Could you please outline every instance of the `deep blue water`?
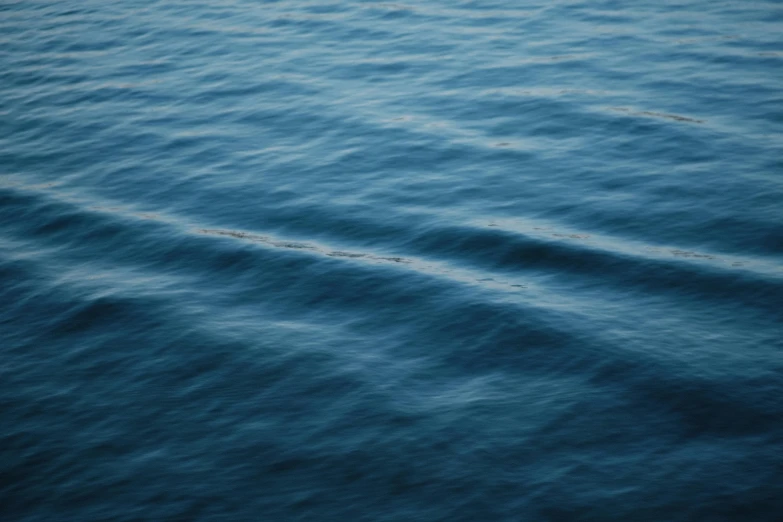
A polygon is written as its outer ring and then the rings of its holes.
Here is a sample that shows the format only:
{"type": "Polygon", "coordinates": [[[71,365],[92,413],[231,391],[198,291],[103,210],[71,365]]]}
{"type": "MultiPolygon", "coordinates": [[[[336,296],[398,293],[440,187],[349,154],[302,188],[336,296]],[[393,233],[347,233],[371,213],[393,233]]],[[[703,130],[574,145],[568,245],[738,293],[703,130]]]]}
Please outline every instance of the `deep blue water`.
{"type": "Polygon", "coordinates": [[[783,5],[777,1],[425,1],[415,2],[199,0],[5,0],[0,3],[0,518],[4,521],[779,521],[783,508],[783,5]]]}

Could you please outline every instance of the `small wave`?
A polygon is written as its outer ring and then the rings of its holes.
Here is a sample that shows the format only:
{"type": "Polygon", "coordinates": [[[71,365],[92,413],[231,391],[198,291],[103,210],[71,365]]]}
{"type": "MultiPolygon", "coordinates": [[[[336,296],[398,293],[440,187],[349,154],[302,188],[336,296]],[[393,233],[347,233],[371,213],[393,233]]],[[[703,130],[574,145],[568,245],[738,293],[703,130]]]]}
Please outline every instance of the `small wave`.
{"type": "Polygon", "coordinates": [[[673,120],[674,121],[692,123],[701,124],[705,123],[704,120],[684,116],[680,115],[663,113],[650,111],[635,111],[631,109],[622,107],[611,107],[610,110],[626,113],[633,116],[645,116],[649,117],[673,120]]]}

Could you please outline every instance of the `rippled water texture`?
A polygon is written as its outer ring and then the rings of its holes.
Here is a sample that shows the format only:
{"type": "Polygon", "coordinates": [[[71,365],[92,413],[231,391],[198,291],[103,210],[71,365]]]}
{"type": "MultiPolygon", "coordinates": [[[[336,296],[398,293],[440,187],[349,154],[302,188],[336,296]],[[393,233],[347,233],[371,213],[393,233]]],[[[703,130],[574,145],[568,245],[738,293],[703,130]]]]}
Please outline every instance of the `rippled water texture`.
{"type": "Polygon", "coordinates": [[[783,7],[779,1],[585,1],[516,2],[423,0],[418,2],[195,0],[3,0],[0,7],[0,516],[3,521],[651,521],[779,521],[783,505],[783,7]]]}

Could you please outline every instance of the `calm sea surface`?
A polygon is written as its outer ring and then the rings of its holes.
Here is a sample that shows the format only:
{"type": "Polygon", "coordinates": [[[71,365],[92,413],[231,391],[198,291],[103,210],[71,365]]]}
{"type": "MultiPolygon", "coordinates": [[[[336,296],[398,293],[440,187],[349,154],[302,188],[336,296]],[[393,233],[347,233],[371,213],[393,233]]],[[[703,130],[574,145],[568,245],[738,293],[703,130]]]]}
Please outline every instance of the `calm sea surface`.
{"type": "Polygon", "coordinates": [[[199,0],[3,0],[0,4],[0,520],[12,522],[564,521],[779,521],[783,508],[783,6],[780,1],[420,1],[416,2],[199,0]]]}

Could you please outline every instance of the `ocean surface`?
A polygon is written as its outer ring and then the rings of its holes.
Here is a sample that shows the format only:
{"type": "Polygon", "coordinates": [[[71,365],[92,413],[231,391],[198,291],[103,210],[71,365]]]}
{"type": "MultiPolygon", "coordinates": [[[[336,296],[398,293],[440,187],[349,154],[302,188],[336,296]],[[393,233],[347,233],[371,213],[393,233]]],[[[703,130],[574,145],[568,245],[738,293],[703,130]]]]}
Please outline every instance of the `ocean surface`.
{"type": "Polygon", "coordinates": [[[422,0],[417,2],[205,0],[1,0],[0,5],[0,520],[6,522],[491,521],[778,522],[783,516],[783,1],[422,0]]]}

